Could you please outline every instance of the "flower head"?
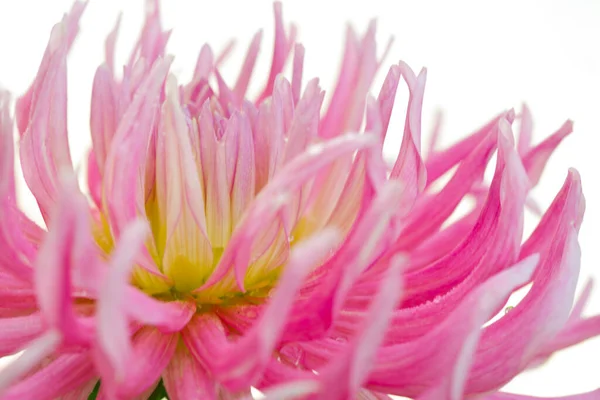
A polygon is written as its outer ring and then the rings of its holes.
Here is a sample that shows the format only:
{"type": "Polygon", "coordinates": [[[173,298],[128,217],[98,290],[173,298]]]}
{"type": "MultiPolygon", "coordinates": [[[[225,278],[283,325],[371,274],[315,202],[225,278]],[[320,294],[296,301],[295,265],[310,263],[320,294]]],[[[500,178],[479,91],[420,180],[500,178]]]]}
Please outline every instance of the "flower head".
{"type": "Polygon", "coordinates": [[[164,53],[169,34],[160,24],[158,1],[150,1],[142,33],[120,77],[113,61],[118,24],[106,40],[106,62],[97,69],[93,85],[90,127],[93,146],[87,160],[86,184],[79,184],[67,144],[67,56],[86,4],[78,1],[53,31],[33,85],[14,103],[21,171],[38,204],[47,228],[36,225],[20,211],[15,198],[13,128],[9,94],[0,93],[0,300],[0,355],[26,351],[0,374],[1,399],[107,398],[114,399],[146,398],[157,389],[176,400],[250,397],[250,387],[259,387],[269,398],[372,399],[394,394],[422,399],[519,398],[493,393],[520,372],[546,360],[553,352],[600,333],[600,319],[580,317],[589,289],[571,311],[579,269],[578,232],[585,204],[577,171],[569,170],[565,183],[531,235],[523,242],[523,209],[535,206],[528,193],[538,182],[550,154],[572,130],[570,121],[537,146],[531,146],[530,110],[503,112],[465,139],[444,151],[433,147],[426,157],[421,154],[421,112],[427,71],[416,73],[402,61],[392,66],[376,99],[368,93],[381,61],[376,52],[374,23],[362,38],[349,29],[340,76],[328,106],[323,107],[324,93],[316,79],[303,83],[304,48],[295,42],[295,30],[285,28],[280,3],[275,4],[275,42],[270,73],[259,96],[250,100],[246,94],[258,54],[261,33],[252,39],[236,83],[230,86],[218,72],[226,54],[215,56],[209,46],[203,46],[191,81],[181,84],[170,71],[172,58],[164,53]],[[410,93],[400,151],[391,164],[382,158],[382,147],[394,106],[396,90],[403,79],[410,93]],[[492,324],[484,325],[504,306],[512,291],[533,283],[525,298],[492,324]],[[471,211],[457,220],[449,219],[465,198],[475,200],[471,211]],[[482,176],[495,151],[497,155],[494,177],[488,184],[482,176]],[[281,73],[293,53],[291,81],[281,73]],[[517,144],[513,138],[512,123],[521,120],[517,144]],[[439,191],[432,187],[445,175],[451,176],[439,191]]]}

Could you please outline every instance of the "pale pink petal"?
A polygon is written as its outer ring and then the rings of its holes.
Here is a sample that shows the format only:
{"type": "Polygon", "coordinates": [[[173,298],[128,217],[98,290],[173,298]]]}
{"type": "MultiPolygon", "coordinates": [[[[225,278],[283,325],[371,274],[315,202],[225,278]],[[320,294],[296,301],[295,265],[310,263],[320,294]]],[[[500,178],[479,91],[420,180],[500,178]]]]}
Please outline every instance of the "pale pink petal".
{"type": "Polygon", "coordinates": [[[246,94],[250,81],[256,62],[259,51],[262,38],[262,30],[261,30],[255,34],[248,48],[244,62],[237,80],[233,89],[234,96],[236,100],[236,104],[241,104],[246,94]]]}
{"type": "Polygon", "coordinates": [[[223,254],[219,264],[209,279],[200,290],[209,287],[219,280],[235,266],[236,277],[239,285],[249,265],[251,249],[254,239],[262,229],[266,221],[272,221],[286,203],[291,193],[337,159],[345,156],[363,148],[367,148],[375,144],[374,138],[368,135],[344,135],[333,140],[310,147],[301,155],[285,166],[263,190],[249,208],[244,219],[237,228],[223,254]]]}
{"type": "Polygon", "coordinates": [[[105,210],[108,214],[113,235],[118,238],[120,232],[126,224],[134,220],[139,216],[138,212],[144,211],[143,189],[139,177],[144,165],[144,153],[149,143],[155,116],[159,105],[159,95],[170,64],[170,59],[165,60],[159,60],[145,78],[135,94],[134,99],[121,119],[113,139],[118,145],[112,146],[108,152],[103,181],[104,195],[103,203],[105,210]]]}
{"type": "Polygon", "coordinates": [[[178,99],[176,78],[170,75],[167,84],[167,98],[163,106],[157,139],[156,175],[156,195],[160,225],[158,234],[160,239],[156,240],[159,250],[164,249],[162,261],[162,271],[174,281],[175,288],[183,292],[195,289],[209,277],[213,264],[213,251],[207,236],[202,184],[199,178],[190,140],[190,132],[178,99]]]}
{"type": "MultiPolygon", "coordinates": [[[[17,100],[15,107],[17,126],[20,133],[24,134],[30,123],[32,116],[32,109],[38,100],[37,98],[41,86],[50,67],[51,61],[54,56],[55,50],[54,46],[49,45],[44,54],[36,77],[26,93],[17,100]]],[[[65,42],[67,52],[69,51],[75,39],[79,29],[79,21],[87,5],[87,1],[75,1],[69,13],[63,19],[62,25],[64,30],[63,34],[66,35],[65,42]]]]}
{"type": "Polygon", "coordinates": [[[273,5],[275,20],[275,38],[272,62],[268,78],[265,87],[254,103],[259,104],[272,94],[277,75],[282,71],[292,46],[289,46],[288,41],[289,40],[286,36],[282,13],[282,3],[277,1],[273,5]]]}
{"type": "Polygon", "coordinates": [[[366,96],[377,68],[375,33],[376,33],[376,22],[372,21],[365,36],[359,41],[353,29],[349,27],[346,36],[346,45],[339,77],[328,108],[322,120],[319,134],[324,138],[330,138],[341,134],[359,129],[363,116],[366,96]]]}
{"type": "Polygon", "coordinates": [[[522,395],[499,392],[494,394],[489,395],[484,397],[484,400],[595,400],[600,398],[600,388],[589,392],[578,394],[556,397],[539,397],[522,395]]]}
{"type": "Polygon", "coordinates": [[[0,395],[17,380],[25,375],[29,372],[42,360],[54,352],[59,345],[61,340],[61,334],[53,329],[45,333],[30,343],[26,350],[15,360],[10,363],[10,365],[0,371],[0,395]]]}
{"type": "Polygon", "coordinates": [[[38,202],[42,215],[47,223],[51,211],[57,199],[58,184],[58,175],[62,170],[73,171],[68,143],[67,124],[67,75],[66,70],[67,36],[65,24],[58,24],[53,28],[48,47],[48,63],[46,71],[39,71],[43,76],[38,77],[39,82],[35,94],[35,99],[31,108],[31,121],[21,140],[20,157],[23,174],[28,186],[38,202]]]}
{"type": "Polygon", "coordinates": [[[300,98],[300,94],[302,85],[303,67],[305,51],[305,47],[300,44],[296,44],[294,48],[293,73],[292,71],[292,91],[294,102],[296,105],[300,98]]]}
{"type": "Polygon", "coordinates": [[[95,370],[88,353],[76,353],[74,354],[67,354],[59,356],[54,360],[31,375],[14,385],[2,395],[2,400],[21,400],[29,398],[34,398],[37,400],[52,400],[77,388],[95,376],[95,370]]]}
{"type": "Polygon", "coordinates": [[[531,147],[533,124],[531,112],[526,104],[523,104],[522,106],[520,118],[520,128],[518,138],[517,147],[519,155],[523,157],[528,153],[531,147]]]}
{"type": "Polygon", "coordinates": [[[202,108],[198,123],[201,151],[201,172],[204,178],[205,198],[206,228],[209,241],[213,247],[222,248],[228,243],[232,229],[229,185],[227,181],[225,145],[221,139],[223,132],[218,135],[216,128],[219,128],[219,120],[214,119],[208,100],[202,108]]]}
{"type": "Polygon", "coordinates": [[[93,84],[92,93],[90,119],[90,128],[92,139],[93,149],[98,168],[101,173],[104,171],[106,159],[110,149],[112,140],[117,128],[118,120],[118,111],[116,85],[111,71],[108,66],[103,64],[96,71],[93,84]]]}
{"type": "Polygon", "coordinates": [[[16,202],[14,160],[13,127],[13,121],[10,114],[10,95],[6,92],[0,90],[0,269],[3,273],[3,283],[7,283],[8,279],[17,282],[31,282],[32,272],[29,260],[35,256],[35,250],[26,238],[21,229],[30,222],[21,212],[18,208],[16,202]]]}

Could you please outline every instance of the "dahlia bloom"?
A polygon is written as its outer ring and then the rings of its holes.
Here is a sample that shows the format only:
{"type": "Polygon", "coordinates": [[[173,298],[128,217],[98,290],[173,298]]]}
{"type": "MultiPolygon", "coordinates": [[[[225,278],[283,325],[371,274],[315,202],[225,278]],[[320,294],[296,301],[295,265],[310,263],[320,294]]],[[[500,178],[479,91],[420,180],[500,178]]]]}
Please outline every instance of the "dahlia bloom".
{"type": "MultiPolygon", "coordinates": [[[[389,393],[417,399],[532,399],[497,391],[516,375],[547,360],[552,353],[600,333],[600,318],[580,316],[592,288],[589,284],[573,307],[580,255],[577,236],[585,208],[578,172],[569,170],[563,186],[529,238],[523,239],[524,208],[536,206],[527,195],[539,180],[550,154],[573,129],[569,121],[538,145],[531,145],[531,116],[528,109],[502,112],[480,129],[448,149],[421,153],[421,112],[427,71],[416,74],[403,61],[391,66],[377,97],[369,95],[372,79],[382,63],[376,52],[374,23],[362,38],[349,28],[340,76],[328,107],[323,106],[324,93],[315,78],[303,84],[303,47],[295,42],[294,29],[285,29],[280,4],[275,4],[275,41],[272,65],[263,90],[255,99],[245,98],[260,44],[260,34],[253,38],[235,85],[228,85],[218,72],[227,52],[216,57],[208,45],[201,50],[192,80],[181,85],[169,71],[172,58],[164,53],[169,34],[160,27],[158,1],[149,1],[146,21],[139,40],[121,75],[116,73],[114,53],[118,24],[106,40],[106,62],[97,69],[93,87],[90,128],[93,146],[87,160],[86,179],[80,179],[71,162],[67,138],[66,58],[86,4],[79,1],[53,30],[34,83],[14,104],[21,172],[38,205],[47,227],[40,227],[21,212],[15,198],[13,116],[9,94],[0,94],[0,356],[24,352],[0,374],[0,399],[145,399],[165,395],[174,400],[251,398],[250,387],[259,388],[269,399],[387,399],[389,393]],[[410,92],[400,151],[392,164],[383,159],[382,148],[388,129],[396,92],[403,80],[410,92]],[[489,324],[515,290],[532,284],[523,300],[489,324]],[[456,219],[451,217],[464,198],[473,200],[472,210],[456,219]],[[495,172],[490,184],[484,180],[484,171],[496,152],[495,172]],[[291,82],[280,73],[293,53],[291,82]],[[511,129],[519,119],[518,141],[511,129]]],[[[568,398],[597,399],[599,391],[568,398]]]]}

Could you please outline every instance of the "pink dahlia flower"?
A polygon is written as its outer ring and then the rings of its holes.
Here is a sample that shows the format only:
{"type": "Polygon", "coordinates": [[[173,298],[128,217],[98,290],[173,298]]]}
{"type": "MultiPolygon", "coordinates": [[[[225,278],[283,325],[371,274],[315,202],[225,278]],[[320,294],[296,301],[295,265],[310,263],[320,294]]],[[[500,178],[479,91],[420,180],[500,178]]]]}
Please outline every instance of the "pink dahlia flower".
{"type": "MultiPolygon", "coordinates": [[[[15,199],[13,124],[9,95],[0,95],[0,356],[24,352],[0,374],[0,399],[143,399],[161,397],[184,400],[245,398],[255,386],[272,399],[386,399],[389,393],[417,399],[529,399],[496,391],[520,372],[544,362],[554,352],[600,333],[600,317],[582,318],[581,311],[590,292],[590,286],[572,308],[580,258],[577,236],[585,207],[577,171],[568,172],[563,186],[529,238],[523,239],[523,216],[530,189],[537,184],[550,154],[571,131],[570,121],[538,145],[531,146],[530,111],[501,113],[476,132],[450,148],[421,154],[421,111],[427,71],[416,74],[403,62],[392,65],[376,99],[369,94],[372,80],[381,63],[376,51],[374,23],[361,38],[349,29],[341,72],[329,106],[323,107],[324,94],[316,79],[303,83],[303,48],[283,23],[280,4],[275,4],[275,42],[270,73],[258,98],[246,98],[261,38],[253,38],[235,85],[227,85],[218,72],[225,55],[214,56],[209,46],[202,48],[192,80],[181,85],[169,71],[172,58],[164,54],[169,33],[161,28],[157,1],[150,1],[143,31],[121,77],[117,77],[113,54],[118,25],[106,40],[106,62],[97,69],[93,87],[90,127],[93,145],[88,157],[86,185],[78,183],[67,141],[67,55],[86,4],[79,2],[53,31],[32,87],[16,101],[15,111],[21,171],[47,226],[40,227],[20,212],[15,199]],[[403,133],[387,132],[397,87],[403,81],[410,93],[403,133]],[[403,136],[397,159],[388,164],[381,155],[386,134],[403,136]],[[532,283],[525,298],[493,323],[486,323],[503,308],[511,292],[532,283]],[[464,198],[473,199],[474,208],[459,218],[449,219],[464,198]],[[484,172],[493,154],[497,154],[492,182],[484,181],[484,172]],[[293,52],[291,82],[280,73],[293,52]],[[512,123],[520,118],[518,141],[513,140],[512,123]]],[[[570,398],[598,399],[599,391],[570,398]]]]}

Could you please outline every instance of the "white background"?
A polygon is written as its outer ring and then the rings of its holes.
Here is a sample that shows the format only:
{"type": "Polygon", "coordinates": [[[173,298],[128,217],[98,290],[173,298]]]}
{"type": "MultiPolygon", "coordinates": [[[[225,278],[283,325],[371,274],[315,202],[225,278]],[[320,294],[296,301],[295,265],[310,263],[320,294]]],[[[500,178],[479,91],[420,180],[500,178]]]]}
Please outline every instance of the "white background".
{"type": "MultiPolygon", "coordinates": [[[[350,22],[363,32],[370,18],[378,17],[380,50],[391,34],[397,38],[385,65],[403,59],[417,71],[423,66],[428,67],[428,83],[423,114],[425,136],[431,125],[431,118],[438,107],[444,111],[443,144],[447,144],[470,132],[500,111],[527,102],[534,113],[536,143],[556,129],[568,118],[575,120],[575,132],[553,157],[535,194],[542,205],[547,206],[565,178],[568,166],[577,168],[582,176],[588,207],[580,238],[583,251],[582,279],[600,275],[600,207],[598,138],[600,131],[600,2],[592,0],[560,1],[389,1],[376,0],[348,2],[294,0],[284,2],[284,19],[296,22],[300,29],[299,39],[306,46],[305,79],[320,76],[323,88],[331,88],[338,70],[346,23],[350,22]]],[[[172,0],[163,4],[164,25],[174,29],[168,49],[176,55],[175,70],[184,78],[189,77],[201,45],[208,41],[217,52],[232,36],[240,39],[224,73],[226,78],[233,79],[251,36],[258,29],[264,27],[263,43],[257,76],[265,76],[271,56],[273,30],[271,1],[196,1],[172,0]]],[[[74,162],[79,162],[89,144],[89,101],[94,70],[102,62],[104,38],[111,28],[119,10],[124,12],[118,46],[118,60],[122,64],[138,33],[143,17],[141,0],[97,0],[89,5],[82,20],[82,30],[69,59],[69,125],[74,162]]],[[[71,5],[71,0],[0,0],[0,84],[16,94],[24,92],[36,72],[52,26],[71,5]]],[[[541,395],[559,395],[594,389],[600,384],[600,340],[594,340],[555,356],[547,366],[524,374],[509,384],[509,389],[516,392],[541,395]]],[[[600,312],[600,295],[595,293],[587,313],[600,312]]],[[[28,212],[35,216],[32,199],[26,197],[24,203],[28,212]]],[[[373,89],[376,94],[387,68],[383,68],[373,89]]],[[[400,131],[402,117],[398,115],[390,128],[400,131]]],[[[254,90],[260,89],[263,81],[259,78],[254,90]]]]}

